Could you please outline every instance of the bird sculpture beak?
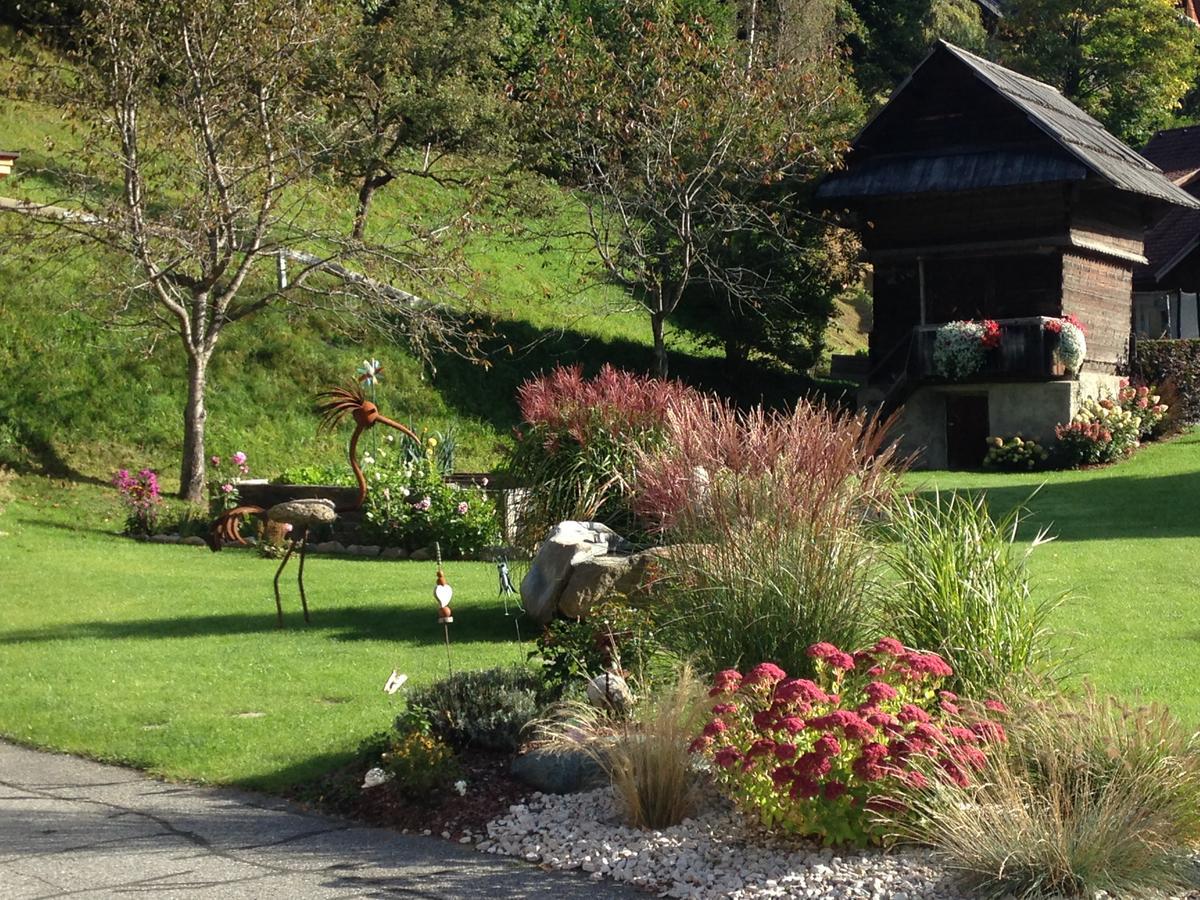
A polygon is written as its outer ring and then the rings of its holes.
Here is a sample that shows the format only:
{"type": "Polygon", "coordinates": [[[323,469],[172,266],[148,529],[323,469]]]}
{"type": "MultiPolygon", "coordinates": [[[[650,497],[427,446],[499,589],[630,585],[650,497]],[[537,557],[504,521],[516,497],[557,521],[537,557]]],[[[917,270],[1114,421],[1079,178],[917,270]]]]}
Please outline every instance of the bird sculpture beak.
{"type": "Polygon", "coordinates": [[[419,444],[420,440],[416,434],[411,429],[404,425],[382,415],[377,415],[376,419],[376,423],[386,425],[403,433],[419,444]]]}

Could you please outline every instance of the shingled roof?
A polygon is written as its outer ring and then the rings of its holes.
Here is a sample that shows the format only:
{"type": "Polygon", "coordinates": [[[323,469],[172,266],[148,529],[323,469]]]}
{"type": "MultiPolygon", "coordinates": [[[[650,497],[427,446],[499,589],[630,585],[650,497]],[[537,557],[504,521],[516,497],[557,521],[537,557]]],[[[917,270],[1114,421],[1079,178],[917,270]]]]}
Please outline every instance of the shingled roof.
{"type": "MultiPolygon", "coordinates": [[[[1200,245],[1200,210],[1176,208],[1165,215],[1147,231],[1144,251],[1149,264],[1135,275],[1140,280],[1147,276],[1156,281],[1163,279],[1200,245]]],[[[1200,125],[1158,131],[1141,152],[1146,158],[1161,168],[1167,178],[1180,187],[1195,190],[1200,179],[1200,125]]]]}
{"type": "MultiPolygon", "coordinates": [[[[1061,180],[1098,178],[1114,188],[1175,205],[1200,209],[1200,202],[1170,181],[1159,169],[1105,130],[1103,126],[1060,94],[1054,87],[1009,70],[942,40],[897,89],[886,107],[872,119],[853,142],[854,149],[870,143],[879,129],[890,127],[885,113],[921,76],[921,71],[935,59],[951,60],[1013,107],[1063,151],[1067,158],[1009,159],[1011,152],[993,152],[964,163],[967,154],[949,150],[946,155],[871,160],[867,167],[901,167],[909,180],[911,191],[964,189],[1061,180]],[[955,182],[944,173],[947,163],[970,176],[964,181],[955,182]],[[930,159],[938,159],[941,183],[929,184],[930,159]]],[[[879,172],[854,172],[854,162],[848,172],[836,173],[820,186],[818,196],[828,200],[889,192],[902,180],[900,171],[889,171],[882,182],[867,190],[860,175],[867,175],[879,182],[879,172]]]]}

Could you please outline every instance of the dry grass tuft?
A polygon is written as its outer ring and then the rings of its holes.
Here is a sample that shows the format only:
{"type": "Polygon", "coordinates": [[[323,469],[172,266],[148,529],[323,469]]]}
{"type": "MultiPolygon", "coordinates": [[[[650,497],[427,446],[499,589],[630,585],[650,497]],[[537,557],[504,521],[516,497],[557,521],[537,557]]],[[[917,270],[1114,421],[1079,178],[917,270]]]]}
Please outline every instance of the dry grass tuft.
{"type": "Polygon", "coordinates": [[[933,846],[945,863],[982,897],[1089,897],[1102,890],[1113,896],[1141,896],[1195,889],[1197,872],[1188,850],[1200,836],[1200,761],[1195,740],[1161,706],[1133,709],[1089,691],[1082,696],[1024,704],[1011,717],[1008,752],[992,755],[965,803],[963,789],[939,782],[907,799],[914,816],[898,829],[903,837],[933,846]]]}
{"type": "Polygon", "coordinates": [[[684,666],[674,684],[636,703],[628,718],[620,718],[582,702],[570,702],[559,705],[552,717],[537,725],[538,744],[550,750],[581,750],[595,760],[609,778],[628,823],[634,827],[656,829],[673,826],[695,812],[700,798],[689,745],[708,719],[711,705],[705,687],[688,667],[684,666]]]}

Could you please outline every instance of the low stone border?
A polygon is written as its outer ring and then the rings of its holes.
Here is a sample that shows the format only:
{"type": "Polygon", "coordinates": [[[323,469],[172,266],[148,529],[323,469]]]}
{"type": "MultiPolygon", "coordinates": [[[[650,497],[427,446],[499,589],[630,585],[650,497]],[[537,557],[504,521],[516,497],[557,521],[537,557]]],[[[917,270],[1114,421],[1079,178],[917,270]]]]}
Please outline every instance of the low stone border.
{"type": "MultiPolygon", "coordinates": [[[[393,560],[429,561],[435,558],[434,547],[420,548],[410,553],[401,548],[395,547],[382,548],[377,545],[344,545],[336,540],[311,544],[307,551],[309,555],[315,554],[393,560]]],[[[207,547],[207,541],[202,537],[194,535],[184,536],[177,533],[131,536],[136,540],[143,542],[207,547]]],[[[499,555],[511,560],[528,558],[528,554],[512,547],[490,547],[478,552],[476,561],[493,562],[499,555]]],[[[254,547],[258,541],[253,537],[248,537],[244,545],[233,542],[224,543],[225,548],[254,547]]]]}

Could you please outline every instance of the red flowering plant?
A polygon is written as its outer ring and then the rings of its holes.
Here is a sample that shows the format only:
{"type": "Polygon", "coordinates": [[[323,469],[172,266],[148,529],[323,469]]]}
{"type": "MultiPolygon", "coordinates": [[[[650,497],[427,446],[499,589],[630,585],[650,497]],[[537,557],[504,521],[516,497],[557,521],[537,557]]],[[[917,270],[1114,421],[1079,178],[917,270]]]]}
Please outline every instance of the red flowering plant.
{"type": "Polygon", "coordinates": [[[812,645],[808,652],[816,663],[817,679],[791,678],[774,663],[761,663],[744,675],[734,670],[721,671],[714,678],[712,717],[690,748],[712,760],[715,778],[743,808],[757,815],[765,827],[821,838],[824,843],[863,845],[882,841],[884,825],[877,814],[885,810],[894,816],[904,792],[926,787],[930,774],[965,788],[984,765],[989,746],[1005,739],[1003,726],[984,716],[1003,709],[995,700],[980,706],[960,702],[955,694],[939,688],[953,672],[937,654],[909,650],[893,638],[884,638],[869,649],[850,654],[824,642],[812,645]]]}
{"type": "Polygon", "coordinates": [[[148,535],[153,534],[162,500],[157,475],[152,469],[145,468],[136,473],[132,473],[127,469],[120,469],[112,477],[111,482],[118,490],[121,500],[127,511],[124,533],[130,535],[148,535]]]}
{"type": "Polygon", "coordinates": [[[982,334],[980,340],[981,345],[986,349],[994,349],[1000,347],[1002,336],[1000,325],[995,320],[985,319],[980,323],[982,327],[982,334]]]}

